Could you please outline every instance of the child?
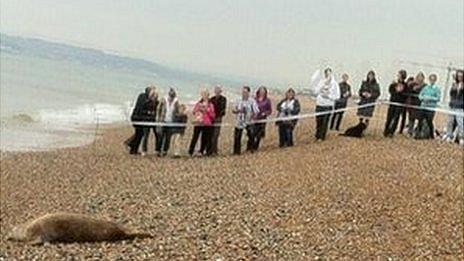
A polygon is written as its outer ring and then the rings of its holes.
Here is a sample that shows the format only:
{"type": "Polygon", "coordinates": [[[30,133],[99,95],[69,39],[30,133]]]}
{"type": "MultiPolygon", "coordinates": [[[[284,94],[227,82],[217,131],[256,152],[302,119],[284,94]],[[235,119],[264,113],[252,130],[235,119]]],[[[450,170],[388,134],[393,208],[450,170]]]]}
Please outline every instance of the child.
{"type": "MultiPolygon", "coordinates": [[[[173,153],[174,157],[179,157],[181,156],[180,149],[183,138],[185,132],[186,126],[175,126],[173,127],[172,128],[172,133],[171,140],[173,148],[173,153]]],[[[182,103],[179,107],[177,114],[174,117],[174,123],[179,124],[186,124],[188,119],[186,112],[186,106],[182,103]]]]}

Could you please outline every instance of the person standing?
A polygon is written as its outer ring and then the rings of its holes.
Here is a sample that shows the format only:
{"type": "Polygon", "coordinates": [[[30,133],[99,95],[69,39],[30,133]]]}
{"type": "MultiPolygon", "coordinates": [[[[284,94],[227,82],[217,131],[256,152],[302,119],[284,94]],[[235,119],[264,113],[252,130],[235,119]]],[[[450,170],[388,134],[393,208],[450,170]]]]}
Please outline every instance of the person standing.
{"type": "MultiPolygon", "coordinates": [[[[259,112],[256,117],[256,120],[265,120],[272,112],[272,105],[270,100],[268,97],[268,89],[264,86],[260,86],[256,92],[256,101],[258,108],[259,112]]],[[[265,136],[266,126],[265,122],[254,123],[254,140],[253,142],[254,150],[258,150],[261,141],[265,136]]]]}
{"type": "MultiPolygon", "coordinates": [[[[300,105],[299,101],[295,97],[295,91],[290,87],[285,94],[285,98],[280,101],[277,105],[277,113],[278,111],[277,117],[281,118],[298,115],[300,112],[300,105]]],[[[280,120],[275,123],[278,127],[279,139],[279,147],[290,147],[294,145],[293,138],[293,131],[297,123],[297,119],[292,119],[288,120],[280,120]]]]}
{"type": "Polygon", "coordinates": [[[425,76],[423,72],[419,72],[416,76],[414,81],[411,85],[406,92],[406,95],[410,105],[408,119],[408,134],[411,138],[414,134],[416,127],[416,122],[418,123],[420,116],[420,109],[416,108],[420,106],[421,102],[419,98],[419,94],[424,87],[426,86],[425,81],[425,76]]]}
{"type": "Polygon", "coordinates": [[[222,94],[222,86],[218,85],[214,88],[215,97],[214,95],[210,100],[214,107],[215,113],[215,117],[213,122],[214,126],[212,128],[212,134],[211,145],[210,150],[211,148],[210,154],[215,155],[219,154],[218,153],[218,141],[220,133],[222,120],[225,115],[226,109],[227,99],[222,94]]]}
{"type": "Polygon", "coordinates": [[[321,141],[325,140],[329,123],[330,113],[333,109],[335,104],[335,100],[340,97],[340,91],[339,87],[332,74],[332,69],[328,68],[324,70],[324,78],[320,80],[316,87],[315,92],[316,96],[316,113],[323,113],[316,116],[316,135],[315,133],[316,140],[321,141]]]}
{"type": "Polygon", "coordinates": [[[362,106],[372,104],[368,106],[364,107],[358,109],[357,114],[361,123],[363,123],[367,126],[369,125],[369,121],[373,114],[375,110],[375,103],[380,95],[380,87],[376,79],[375,72],[372,70],[368,72],[366,80],[362,82],[359,92],[360,101],[359,101],[358,105],[362,106]]]}
{"type": "MultiPolygon", "coordinates": [[[[406,84],[405,81],[407,77],[407,72],[404,70],[400,70],[397,75],[397,79],[389,86],[390,102],[395,103],[405,104],[406,98],[405,92],[406,88],[406,84]]],[[[398,126],[400,116],[403,112],[405,108],[401,106],[393,104],[390,104],[388,109],[386,121],[385,126],[384,133],[383,133],[385,137],[393,137],[394,133],[395,133],[398,126]]]]}
{"type": "Polygon", "coordinates": [[[158,151],[160,156],[165,156],[170,148],[170,144],[173,126],[169,126],[169,124],[173,124],[174,118],[178,112],[178,108],[179,104],[175,90],[171,87],[167,96],[161,102],[159,106],[158,112],[159,122],[165,123],[166,125],[159,128],[161,134],[160,137],[160,142],[158,142],[156,151],[158,151]]]}
{"type": "Polygon", "coordinates": [[[256,102],[250,95],[251,90],[249,86],[243,86],[242,89],[242,95],[241,99],[237,100],[234,107],[232,111],[236,116],[236,125],[234,131],[234,140],[233,155],[241,155],[241,141],[244,128],[247,133],[248,140],[246,150],[252,152],[254,151],[253,141],[254,133],[254,126],[251,122],[255,119],[259,112],[258,106],[256,102]]]}
{"type": "Polygon", "coordinates": [[[458,136],[460,145],[464,145],[464,83],[464,70],[457,70],[454,80],[455,80],[450,90],[450,99],[449,106],[451,110],[454,114],[450,114],[448,120],[446,129],[446,133],[444,137],[445,140],[450,142],[454,140],[454,126],[456,122],[458,132],[458,136]]]}
{"type": "Polygon", "coordinates": [[[421,102],[421,109],[419,121],[418,131],[416,134],[416,138],[418,134],[423,133],[424,121],[427,125],[428,129],[428,135],[426,135],[426,138],[433,139],[434,137],[434,131],[435,131],[433,122],[435,113],[434,109],[438,106],[437,105],[441,98],[441,93],[440,88],[436,85],[437,79],[437,75],[432,73],[429,77],[429,85],[425,86],[421,91],[419,95],[419,99],[421,102]]]}
{"type": "Polygon", "coordinates": [[[212,130],[212,125],[215,117],[215,113],[214,106],[210,101],[209,97],[209,93],[205,88],[201,92],[201,96],[200,100],[196,103],[193,110],[194,118],[194,124],[195,124],[191,141],[188,152],[190,156],[193,156],[197,141],[201,136],[200,155],[210,155],[211,150],[210,148],[211,144],[212,130]]]}
{"type": "Polygon", "coordinates": [[[181,124],[184,126],[173,126],[171,130],[171,141],[173,152],[174,157],[180,157],[181,155],[181,150],[180,146],[182,142],[185,133],[187,121],[188,121],[188,117],[186,113],[186,107],[184,104],[180,104],[179,107],[178,113],[175,114],[173,123],[177,124],[181,124]]]}
{"type": "MultiPolygon", "coordinates": [[[[139,94],[138,98],[137,98],[135,106],[131,115],[131,122],[144,122],[150,120],[152,116],[149,112],[152,108],[152,104],[151,99],[152,101],[155,92],[152,87],[147,87],[143,93],[139,94]]],[[[128,140],[126,142],[130,150],[130,154],[138,154],[139,147],[144,135],[144,131],[145,125],[134,124],[133,126],[135,132],[133,136],[128,140]]]]}
{"type": "MultiPolygon", "coordinates": [[[[156,87],[152,86],[149,87],[151,87],[153,91],[153,95],[151,95],[147,105],[147,122],[154,123],[157,119],[156,115],[159,104],[158,95],[156,91],[156,87]]],[[[142,155],[146,154],[148,150],[148,143],[151,131],[152,133],[152,130],[155,138],[154,141],[155,153],[157,153],[156,150],[156,146],[159,142],[160,136],[156,126],[145,126],[144,129],[144,134],[142,142],[142,155]]]]}
{"type": "Polygon", "coordinates": [[[405,97],[404,108],[400,116],[401,120],[400,121],[400,125],[398,133],[401,134],[403,134],[404,130],[407,125],[406,124],[407,118],[410,112],[410,105],[411,103],[409,95],[409,91],[412,87],[414,83],[414,77],[411,76],[406,80],[405,85],[404,95],[405,97]]]}
{"type": "MultiPolygon", "coordinates": [[[[349,76],[345,72],[342,76],[342,82],[339,83],[340,93],[340,97],[339,99],[335,101],[335,110],[341,109],[345,109],[347,106],[348,99],[352,96],[351,91],[351,87],[349,83],[348,82],[349,76]]],[[[331,115],[331,117],[330,130],[334,130],[339,131],[340,126],[344,113],[344,111],[339,111],[341,112],[336,112],[331,115]]]]}

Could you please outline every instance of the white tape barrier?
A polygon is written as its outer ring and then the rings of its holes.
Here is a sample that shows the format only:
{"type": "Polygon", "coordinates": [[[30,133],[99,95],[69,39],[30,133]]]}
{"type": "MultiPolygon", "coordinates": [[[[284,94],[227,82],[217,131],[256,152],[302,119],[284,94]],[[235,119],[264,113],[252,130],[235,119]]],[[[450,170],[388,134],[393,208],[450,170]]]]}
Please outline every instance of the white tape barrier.
{"type": "MultiPolygon", "coordinates": [[[[377,102],[371,103],[366,104],[347,107],[339,109],[326,111],[322,112],[318,112],[282,117],[277,117],[251,121],[249,124],[262,123],[268,123],[282,121],[296,120],[315,117],[328,114],[363,108],[370,107],[383,103],[380,101],[377,102]]],[[[200,124],[188,123],[176,123],[154,122],[148,122],[134,121],[129,123],[133,125],[144,126],[155,126],[176,127],[198,126],[200,124]]],[[[225,123],[217,123],[215,124],[207,125],[209,126],[222,127],[235,126],[235,124],[225,123]]]]}
{"type": "MultiPolygon", "coordinates": [[[[460,117],[464,117],[464,112],[459,112],[437,108],[429,108],[399,103],[387,101],[377,101],[377,102],[360,105],[352,106],[343,108],[320,112],[316,112],[283,117],[277,117],[251,121],[249,124],[262,123],[269,123],[281,121],[297,120],[316,117],[318,116],[330,114],[369,107],[375,106],[380,104],[384,104],[397,106],[406,108],[410,108],[422,110],[433,111],[442,113],[450,115],[454,115],[460,117]]],[[[160,126],[169,127],[178,127],[197,126],[200,124],[190,123],[177,123],[155,122],[148,122],[134,121],[129,123],[133,125],[152,127],[160,126]]],[[[207,126],[222,127],[226,127],[235,126],[235,124],[225,123],[216,123],[207,126]]]]}
{"type": "Polygon", "coordinates": [[[381,102],[384,104],[392,105],[400,107],[416,109],[420,110],[424,110],[438,112],[450,115],[452,115],[460,117],[464,117],[464,112],[463,112],[448,110],[440,108],[432,108],[424,107],[413,105],[405,104],[396,102],[386,101],[381,102]]]}

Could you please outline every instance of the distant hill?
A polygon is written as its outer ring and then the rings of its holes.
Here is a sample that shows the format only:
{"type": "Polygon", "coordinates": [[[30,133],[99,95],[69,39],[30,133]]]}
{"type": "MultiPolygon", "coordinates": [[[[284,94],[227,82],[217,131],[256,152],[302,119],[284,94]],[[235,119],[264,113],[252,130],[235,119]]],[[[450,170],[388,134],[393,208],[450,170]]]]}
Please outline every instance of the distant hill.
{"type": "Polygon", "coordinates": [[[6,53],[27,55],[50,59],[67,60],[81,63],[81,64],[113,69],[117,69],[140,72],[152,75],[154,74],[162,78],[174,78],[180,80],[199,82],[206,82],[219,83],[231,85],[239,85],[245,82],[250,82],[249,78],[221,76],[194,72],[186,70],[173,68],[146,60],[111,54],[95,49],[78,47],[66,44],[51,42],[39,39],[14,36],[4,34],[0,34],[0,51],[6,53]]]}

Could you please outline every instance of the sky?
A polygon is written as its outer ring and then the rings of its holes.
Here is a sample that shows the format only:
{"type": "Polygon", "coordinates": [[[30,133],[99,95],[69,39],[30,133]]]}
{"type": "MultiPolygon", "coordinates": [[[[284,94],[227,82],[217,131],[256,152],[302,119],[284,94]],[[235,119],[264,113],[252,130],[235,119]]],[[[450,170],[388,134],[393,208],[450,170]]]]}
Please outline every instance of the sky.
{"type": "Polygon", "coordinates": [[[371,68],[387,71],[398,66],[398,59],[445,64],[449,61],[460,64],[464,59],[464,0],[252,0],[93,0],[0,0],[0,32],[8,34],[33,37],[81,46],[94,48],[145,59],[163,64],[201,72],[211,72],[230,75],[240,75],[289,83],[305,83],[314,70],[321,66],[330,65],[336,69],[359,75],[371,68]]]}

